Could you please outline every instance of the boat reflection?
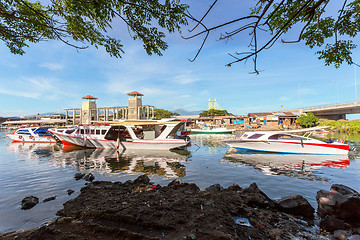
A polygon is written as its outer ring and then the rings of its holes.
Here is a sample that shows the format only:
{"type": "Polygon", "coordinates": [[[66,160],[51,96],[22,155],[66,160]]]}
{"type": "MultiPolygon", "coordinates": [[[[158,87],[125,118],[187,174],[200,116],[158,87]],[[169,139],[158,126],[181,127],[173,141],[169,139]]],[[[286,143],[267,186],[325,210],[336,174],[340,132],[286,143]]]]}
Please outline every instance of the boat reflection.
{"type": "Polygon", "coordinates": [[[99,172],[124,174],[141,173],[152,175],[162,176],[165,178],[174,178],[186,176],[185,167],[182,163],[186,161],[190,154],[189,152],[184,150],[174,151],[163,150],[159,151],[155,150],[133,150],[119,151],[116,149],[84,149],[64,147],[60,152],[54,153],[52,160],[54,164],[67,165],[75,165],[79,171],[91,170],[95,170],[99,172]]]}
{"type": "Polygon", "coordinates": [[[269,154],[265,153],[261,154],[257,153],[253,153],[233,152],[230,150],[224,155],[223,162],[233,164],[248,165],[260,170],[268,175],[283,175],[308,180],[327,180],[320,177],[323,175],[317,171],[322,167],[339,168],[346,168],[350,163],[350,158],[346,155],[312,155],[290,154],[269,154]]]}
{"type": "Polygon", "coordinates": [[[34,143],[16,142],[12,142],[7,146],[7,150],[15,153],[20,156],[31,159],[42,159],[40,158],[51,156],[51,155],[56,149],[60,149],[58,145],[55,144],[57,143],[34,143]]]}

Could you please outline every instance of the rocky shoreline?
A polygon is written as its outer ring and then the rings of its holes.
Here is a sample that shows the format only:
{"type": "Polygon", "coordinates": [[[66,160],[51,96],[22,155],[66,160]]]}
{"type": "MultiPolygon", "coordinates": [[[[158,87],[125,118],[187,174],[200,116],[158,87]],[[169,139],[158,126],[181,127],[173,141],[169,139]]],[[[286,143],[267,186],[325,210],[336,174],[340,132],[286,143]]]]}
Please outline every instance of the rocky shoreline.
{"type": "Polygon", "coordinates": [[[242,188],[235,184],[225,189],[218,184],[209,187],[202,191],[195,184],[182,182],[175,180],[165,186],[153,185],[145,174],[132,181],[120,182],[110,182],[100,181],[90,182],[82,188],[79,196],[65,203],[64,208],[56,214],[60,217],[53,222],[37,229],[0,235],[0,239],[193,239],[349,239],[353,240],[360,239],[360,195],[354,190],[342,185],[333,185],[329,191],[319,191],[317,195],[318,206],[317,213],[303,196],[291,196],[276,200],[271,199],[257,187],[256,183],[251,184],[248,188],[242,188]]]}

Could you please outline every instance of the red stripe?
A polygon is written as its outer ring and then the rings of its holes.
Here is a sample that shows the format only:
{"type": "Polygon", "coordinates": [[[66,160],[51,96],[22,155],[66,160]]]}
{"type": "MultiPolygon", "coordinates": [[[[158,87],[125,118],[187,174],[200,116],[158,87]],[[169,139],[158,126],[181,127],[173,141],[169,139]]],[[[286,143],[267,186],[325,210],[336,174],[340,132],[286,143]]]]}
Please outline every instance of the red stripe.
{"type": "Polygon", "coordinates": [[[74,144],[65,140],[60,141],[66,146],[80,146],[75,144],[74,144]]]}
{"type": "MultiPolygon", "coordinates": [[[[327,143],[323,144],[311,143],[305,143],[304,141],[303,145],[315,146],[319,146],[324,147],[340,149],[345,150],[349,150],[349,145],[343,144],[339,145],[335,144],[325,144],[327,143]]],[[[283,143],[298,144],[302,144],[299,142],[280,142],[283,143]]]]}

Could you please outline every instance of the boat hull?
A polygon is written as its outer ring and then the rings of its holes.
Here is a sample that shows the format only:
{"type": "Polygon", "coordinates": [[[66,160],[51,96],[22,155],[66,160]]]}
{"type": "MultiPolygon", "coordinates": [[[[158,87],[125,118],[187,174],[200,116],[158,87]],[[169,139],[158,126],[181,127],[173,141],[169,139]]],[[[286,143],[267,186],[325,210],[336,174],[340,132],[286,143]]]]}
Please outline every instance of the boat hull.
{"type": "Polygon", "coordinates": [[[12,141],[16,142],[31,143],[56,143],[57,141],[54,137],[50,136],[46,136],[42,137],[34,135],[20,135],[12,133],[8,133],[5,135],[12,139],[12,141]]]}
{"type": "Polygon", "coordinates": [[[130,141],[121,141],[118,143],[117,141],[100,139],[92,138],[87,138],[72,136],[68,136],[54,133],[59,140],[66,146],[75,146],[91,148],[101,148],[124,149],[132,149],[155,150],[167,150],[175,148],[179,148],[184,147],[190,143],[183,139],[169,139],[161,140],[153,139],[149,140],[141,139],[130,141]]]}
{"type": "Polygon", "coordinates": [[[229,146],[237,150],[242,151],[268,152],[270,153],[293,154],[309,154],[320,155],[343,154],[348,154],[349,150],[349,146],[345,144],[323,143],[304,143],[300,141],[296,142],[289,142],[267,141],[255,141],[238,140],[234,141],[225,141],[229,146]]]}

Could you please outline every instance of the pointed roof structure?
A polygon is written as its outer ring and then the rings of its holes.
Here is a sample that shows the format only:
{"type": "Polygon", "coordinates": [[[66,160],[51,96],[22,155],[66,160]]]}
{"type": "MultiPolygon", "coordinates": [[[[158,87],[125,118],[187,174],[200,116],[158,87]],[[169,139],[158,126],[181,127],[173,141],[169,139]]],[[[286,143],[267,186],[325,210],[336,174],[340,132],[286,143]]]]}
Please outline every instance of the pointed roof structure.
{"type": "Polygon", "coordinates": [[[136,91],[132,91],[134,92],[127,93],[127,95],[132,96],[144,96],[144,95],[136,91]]]}
{"type": "Polygon", "coordinates": [[[90,95],[88,95],[81,98],[84,99],[99,99],[90,95]]]}

